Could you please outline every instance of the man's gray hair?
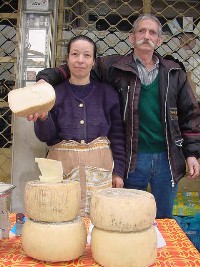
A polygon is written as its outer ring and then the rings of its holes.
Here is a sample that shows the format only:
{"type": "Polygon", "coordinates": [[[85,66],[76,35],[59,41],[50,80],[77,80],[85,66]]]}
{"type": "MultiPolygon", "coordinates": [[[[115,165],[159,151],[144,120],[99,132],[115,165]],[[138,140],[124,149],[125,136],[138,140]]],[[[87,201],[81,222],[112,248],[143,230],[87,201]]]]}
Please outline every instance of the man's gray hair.
{"type": "Polygon", "coordinates": [[[162,34],[162,25],[159,20],[155,15],[149,14],[145,14],[141,15],[134,21],[132,29],[132,31],[133,33],[138,25],[139,21],[143,20],[150,19],[154,21],[158,24],[158,36],[160,37],[162,34]]]}

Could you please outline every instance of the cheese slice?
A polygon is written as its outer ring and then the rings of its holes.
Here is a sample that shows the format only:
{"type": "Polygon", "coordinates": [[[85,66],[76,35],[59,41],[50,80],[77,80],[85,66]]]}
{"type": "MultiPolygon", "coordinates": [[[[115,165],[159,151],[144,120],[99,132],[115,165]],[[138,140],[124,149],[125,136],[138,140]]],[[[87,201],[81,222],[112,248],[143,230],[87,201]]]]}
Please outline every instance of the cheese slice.
{"type": "Polygon", "coordinates": [[[50,222],[61,222],[73,220],[78,216],[80,208],[81,198],[81,192],[80,183],[76,181],[64,181],[60,183],[42,183],[36,180],[34,181],[30,181],[26,183],[25,189],[24,200],[26,212],[27,216],[32,219],[37,221],[50,222]]]}
{"type": "Polygon", "coordinates": [[[41,173],[41,176],[39,176],[41,182],[46,182],[44,183],[53,182],[61,182],[63,179],[63,171],[62,162],[60,161],[50,159],[42,158],[35,158],[35,162],[37,163],[41,173]]]}
{"type": "Polygon", "coordinates": [[[26,255],[33,258],[44,261],[58,262],[61,261],[67,261],[75,259],[81,256],[84,252],[86,244],[86,238],[87,234],[84,222],[81,217],[77,217],[74,221],[63,223],[45,223],[37,222],[33,221],[28,218],[23,226],[21,238],[22,238],[22,247],[26,255]]]}
{"type": "Polygon", "coordinates": [[[157,253],[157,244],[155,228],[156,227],[152,226],[150,228],[140,232],[131,233],[123,233],[107,231],[99,229],[95,227],[92,229],[91,246],[92,256],[96,262],[105,267],[146,267],[151,265],[156,261],[157,253]]]}
{"type": "Polygon", "coordinates": [[[40,83],[21,88],[15,89],[9,92],[8,95],[8,100],[9,106],[13,113],[20,117],[26,117],[35,113],[47,112],[52,109],[53,106],[55,102],[55,92],[53,87],[49,84],[45,82],[41,82],[43,83],[40,83]]]}
{"type": "Polygon", "coordinates": [[[151,193],[139,190],[134,189],[114,188],[108,188],[93,192],[90,204],[90,218],[92,222],[96,227],[101,229],[122,232],[134,232],[143,230],[149,228],[154,222],[156,215],[156,205],[154,197],[151,193]]]}

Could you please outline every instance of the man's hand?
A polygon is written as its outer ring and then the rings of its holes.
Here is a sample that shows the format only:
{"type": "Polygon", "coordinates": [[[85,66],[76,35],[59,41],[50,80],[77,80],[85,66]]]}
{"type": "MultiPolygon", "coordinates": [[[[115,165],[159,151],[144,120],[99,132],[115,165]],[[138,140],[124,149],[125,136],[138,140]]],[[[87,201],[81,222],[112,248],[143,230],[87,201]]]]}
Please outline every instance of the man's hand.
{"type": "Polygon", "coordinates": [[[122,178],[120,176],[113,174],[112,177],[112,187],[115,188],[123,188],[124,184],[124,182],[122,178]]]}
{"type": "Polygon", "coordinates": [[[46,120],[48,116],[48,112],[43,112],[41,113],[37,113],[30,115],[27,116],[27,120],[30,121],[37,121],[35,120],[40,119],[42,121],[46,120]]]}
{"type": "Polygon", "coordinates": [[[197,178],[200,174],[200,166],[197,159],[194,157],[188,157],[186,161],[187,161],[188,169],[188,177],[189,179],[193,179],[197,178]]]}

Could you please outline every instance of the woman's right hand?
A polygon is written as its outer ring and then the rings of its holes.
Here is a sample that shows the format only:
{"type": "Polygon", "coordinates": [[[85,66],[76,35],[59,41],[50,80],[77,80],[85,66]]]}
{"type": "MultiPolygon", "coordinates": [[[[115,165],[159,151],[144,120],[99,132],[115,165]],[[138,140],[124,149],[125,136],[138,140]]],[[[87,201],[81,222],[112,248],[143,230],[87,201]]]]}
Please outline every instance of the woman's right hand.
{"type": "Polygon", "coordinates": [[[41,79],[37,81],[36,84],[41,83],[45,83],[47,82],[43,79],[41,79]]]}
{"type": "Polygon", "coordinates": [[[41,113],[35,113],[27,116],[27,120],[30,121],[34,121],[34,122],[38,120],[38,119],[42,121],[46,120],[48,116],[48,112],[43,112],[41,113]]]}

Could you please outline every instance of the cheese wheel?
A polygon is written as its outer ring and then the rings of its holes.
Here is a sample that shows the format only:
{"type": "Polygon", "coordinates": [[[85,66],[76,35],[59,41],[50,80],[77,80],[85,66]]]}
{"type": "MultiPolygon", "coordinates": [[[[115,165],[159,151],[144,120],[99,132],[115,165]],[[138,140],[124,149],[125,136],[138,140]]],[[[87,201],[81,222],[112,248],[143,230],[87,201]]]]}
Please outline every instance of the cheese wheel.
{"type": "Polygon", "coordinates": [[[55,92],[52,86],[46,82],[42,82],[37,84],[31,85],[21,88],[15,89],[9,92],[8,95],[8,100],[9,106],[13,113],[20,117],[26,117],[35,113],[47,112],[52,109],[53,106],[55,102],[55,92]]]}
{"type": "Polygon", "coordinates": [[[105,267],[146,267],[151,265],[156,261],[157,253],[157,244],[155,228],[156,227],[152,226],[150,228],[140,232],[121,233],[102,230],[95,227],[92,229],[91,246],[92,256],[96,262],[105,267]]]}
{"type": "Polygon", "coordinates": [[[61,222],[73,220],[78,216],[80,208],[81,192],[80,183],[76,181],[64,181],[60,183],[42,183],[36,180],[34,181],[30,181],[26,183],[25,190],[24,200],[26,212],[27,216],[32,219],[37,221],[50,222],[61,222]]]}
{"type": "Polygon", "coordinates": [[[35,158],[35,162],[37,163],[41,173],[41,176],[39,176],[41,182],[61,182],[63,179],[63,171],[62,162],[60,161],[50,159],[42,158],[35,158]]]}
{"type": "Polygon", "coordinates": [[[40,175],[39,177],[40,181],[41,182],[46,183],[59,182],[63,181],[63,177],[61,176],[48,176],[50,177],[40,175]]]}
{"type": "Polygon", "coordinates": [[[84,222],[80,216],[76,220],[64,223],[46,223],[36,222],[29,219],[23,224],[21,239],[22,237],[22,247],[26,255],[39,260],[55,262],[63,261],[67,261],[75,259],[81,256],[84,252],[86,244],[86,240],[87,234],[84,222]]]}
{"type": "Polygon", "coordinates": [[[156,215],[156,205],[154,197],[152,194],[144,191],[132,189],[116,188],[109,189],[104,189],[93,193],[90,204],[90,218],[92,222],[96,227],[101,229],[122,232],[134,232],[143,230],[149,228],[154,222],[156,215]]]}

